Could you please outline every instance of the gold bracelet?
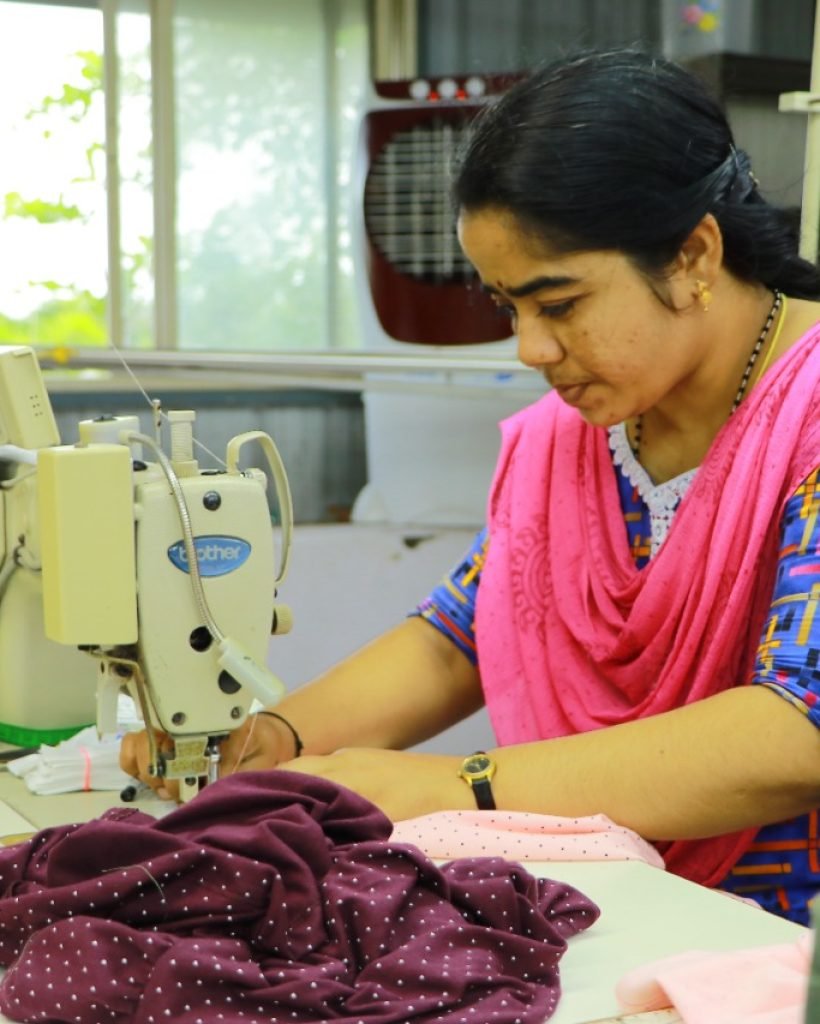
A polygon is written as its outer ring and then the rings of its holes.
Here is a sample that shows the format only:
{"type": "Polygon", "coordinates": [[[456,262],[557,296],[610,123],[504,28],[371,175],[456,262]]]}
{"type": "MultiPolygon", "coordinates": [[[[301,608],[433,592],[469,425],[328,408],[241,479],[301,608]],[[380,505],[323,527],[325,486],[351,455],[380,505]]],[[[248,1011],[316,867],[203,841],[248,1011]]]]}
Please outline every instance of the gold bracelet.
{"type": "Polygon", "coordinates": [[[276,712],[265,710],[261,710],[256,713],[275,718],[284,723],[292,735],[294,741],[295,751],[294,757],[298,758],[301,754],[303,750],[303,743],[297,731],[291,723],[284,717],[276,712]]]}

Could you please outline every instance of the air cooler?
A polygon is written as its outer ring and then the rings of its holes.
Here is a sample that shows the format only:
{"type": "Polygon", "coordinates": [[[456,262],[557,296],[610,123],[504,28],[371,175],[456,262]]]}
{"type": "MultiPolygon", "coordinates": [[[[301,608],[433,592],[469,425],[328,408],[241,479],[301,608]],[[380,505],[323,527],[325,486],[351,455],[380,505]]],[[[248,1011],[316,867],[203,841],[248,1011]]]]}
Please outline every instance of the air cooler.
{"type": "Polygon", "coordinates": [[[516,355],[508,320],[481,289],[475,273],[459,249],[449,191],[452,164],[461,136],[487,99],[507,86],[511,78],[473,76],[466,78],[381,82],[362,124],[357,165],[361,206],[358,217],[358,288],[364,347],[372,352],[425,354],[430,368],[404,377],[371,375],[364,394],[368,482],[354,504],[353,521],[422,526],[472,526],[484,522],[486,496],[499,446],[498,422],[543,390],[542,379],[531,373],[479,373],[469,369],[470,356],[516,355]],[[438,369],[445,359],[450,366],[455,355],[462,357],[464,369],[438,369]]]}

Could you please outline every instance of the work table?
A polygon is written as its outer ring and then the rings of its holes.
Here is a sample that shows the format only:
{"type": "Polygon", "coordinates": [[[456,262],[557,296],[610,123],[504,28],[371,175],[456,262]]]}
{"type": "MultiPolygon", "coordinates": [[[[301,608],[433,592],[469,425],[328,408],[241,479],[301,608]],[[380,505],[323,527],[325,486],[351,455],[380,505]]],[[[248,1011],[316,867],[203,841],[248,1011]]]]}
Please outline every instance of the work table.
{"type": "MultiPolygon", "coordinates": [[[[626,971],[659,958],[687,950],[726,950],[794,942],[805,929],[732,898],[699,886],[638,861],[525,863],[534,875],[561,880],[579,889],[601,908],[601,917],[589,930],[572,938],[561,962],[562,998],[549,1024],[580,1024],[615,1017],[619,1014],[613,986],[626,971]]],[[[4,770],[0,775],[0,830],[6,834],[16,830],[13,821],[4,828],[2,814],[5,807],[25,818],[36,829],[88,820],[121,803],[116,792],[73,793],[56,796],[34,796],[21,781],[4,770]]],[[[169,805],[145,793],[132,805],[155,815],[169,809],[169,805]]],[[[655,1014],[625,1018],[638,1024],[669,1024],[678,1019],[674,1014],[655,1014]]]]}

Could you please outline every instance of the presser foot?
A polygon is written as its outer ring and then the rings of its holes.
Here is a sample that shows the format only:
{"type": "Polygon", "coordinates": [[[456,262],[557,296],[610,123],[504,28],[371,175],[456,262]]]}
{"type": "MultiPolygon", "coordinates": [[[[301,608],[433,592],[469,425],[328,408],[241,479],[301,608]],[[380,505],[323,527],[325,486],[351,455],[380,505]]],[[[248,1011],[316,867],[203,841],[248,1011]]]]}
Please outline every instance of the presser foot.
{"type": "Polygon", "coordinates": [[[152,765],[155,775],[167,779],[179,780],[180,798],[184,803],[197,793],[203,786],[218,779],[220,758],[217,737],[201,736],[175,737],[173,753],[163,752],[158,754],[156,765],[152,765]]]}

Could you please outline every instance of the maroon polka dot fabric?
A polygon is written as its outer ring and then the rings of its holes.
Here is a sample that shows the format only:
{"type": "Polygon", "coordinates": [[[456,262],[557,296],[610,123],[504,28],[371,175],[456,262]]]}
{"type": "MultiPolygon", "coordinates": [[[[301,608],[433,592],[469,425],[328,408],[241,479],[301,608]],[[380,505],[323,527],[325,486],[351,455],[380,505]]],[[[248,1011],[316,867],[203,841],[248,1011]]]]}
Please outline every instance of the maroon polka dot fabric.
{"type": "Polygon", "coordinates": [[[500,858],[460,859],[439,868],[413,846],[389,842],[391,823],[370,802],[328,781],[288,772],[241,773],[207,787],[196,799],[158,821],[133,808],[118,808],[89,823],[46,829],[26,843],[0,851],[0,963],[9,967],[0,987],[0,1010],[14,1021],[138,1024],[307,1024],[329,1021],[369,1024],[446,1021],[451,1024],[540,1024],[552,1014],[560,994],[558,964],[568,939],[597,920],[598,908],[569,886],[531,876],[521,866],[500,858]]]}

